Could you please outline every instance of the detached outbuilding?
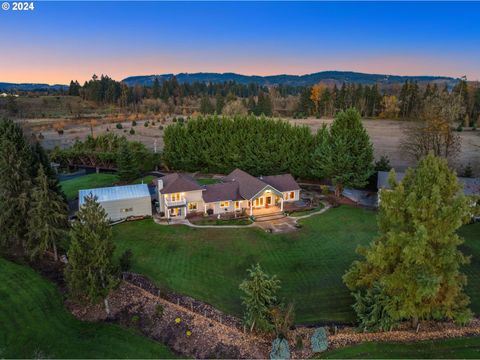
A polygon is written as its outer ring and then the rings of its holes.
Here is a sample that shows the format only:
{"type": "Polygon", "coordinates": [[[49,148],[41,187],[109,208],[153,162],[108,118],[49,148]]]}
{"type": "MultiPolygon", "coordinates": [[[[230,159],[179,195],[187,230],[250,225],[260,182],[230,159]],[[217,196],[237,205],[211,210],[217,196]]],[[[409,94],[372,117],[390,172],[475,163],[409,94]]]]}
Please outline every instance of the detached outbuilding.
{"type": "Polygon", "coordinates": [[[79,208],[84,204],[86,196],[94,196],[107,213],[107,215],[112,222],[134,216],[152,216],[151,196],[147,184],[138,184],[136,185],[131,185],[89,189],[79,191],[79,208]]]}

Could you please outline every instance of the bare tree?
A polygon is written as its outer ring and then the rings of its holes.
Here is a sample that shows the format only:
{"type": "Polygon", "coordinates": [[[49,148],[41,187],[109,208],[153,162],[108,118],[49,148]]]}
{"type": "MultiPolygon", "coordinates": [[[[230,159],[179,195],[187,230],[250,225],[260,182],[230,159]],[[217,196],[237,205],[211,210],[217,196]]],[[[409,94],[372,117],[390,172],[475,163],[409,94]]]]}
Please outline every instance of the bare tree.
{"type": "Polygon", "coordinates": [[[465,108],[460,97],[456,94],[441,93],[437,95],[428,97],[425,101],[423,108],[416,123],[406,128],[404,140],[402,142],[402,149],[413,159],[418,160],[431,152],[437,156],[452,159],[457,157],[461,149],[461,139],[454,131],[454,127],[465,112],[465,108]]]}

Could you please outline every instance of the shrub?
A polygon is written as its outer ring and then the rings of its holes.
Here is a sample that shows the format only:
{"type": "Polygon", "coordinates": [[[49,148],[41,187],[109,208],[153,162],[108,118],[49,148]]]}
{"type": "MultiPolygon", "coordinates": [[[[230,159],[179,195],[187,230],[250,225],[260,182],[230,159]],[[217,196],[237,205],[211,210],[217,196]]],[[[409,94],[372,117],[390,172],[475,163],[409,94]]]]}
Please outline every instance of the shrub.
{"type": "Polygon", "coordinates": [[[172,120],[173,122],[177,122],[177,118],[175,116],[172,120]]]}
{"type": "Polygon", "coordinates": [[[57,131],[59,135],[63,135],[64,134],[64,130],[62,129],[58,129],[57,131]]]}
{"type": "Polygon", "coordinates": [[[270,353],[270,359],[290,359],[291,354],[290,354],[288,342],[285,338],[279,339],[281,338],[277,338],[273,340],[272,345],[272,349],[270,353]]]}
{"type": "Polygon", "coordinates": [[[159,127],[159,130],[163,130],[164,129],[163,125],[159,125],[158,129],[159,127]]]}
{"type": "Polygon", "coordinates": [[[155,308],[155,312],[158,317],[161,317],[163,315],[164,311],[164,305],[162,304],[157,304],[155,308]]]}
{"type": "Polygon", "coordinates": [[[321,193],[322,195],[327,196],[329,193],[329,189],[328,185],[320,185],[321,193]]]}
{"type": "Polygon", "coordinates": [[[298,352],[299,351],[303,350],[304,346],[303,343],[303,339],[301,335],[297,335],[296,338],[295,344],[295,348],[298,352]]]}
{"type": "Polygon", "coordinates": [[[209,215],[213,215],[213,209],[207,209],[207,214],[209,215]]]}
{"type": "Polygon", "coordinates": [[[456,128],[456,131],[460,132],[463,131],[463,127],[464,126],[460,125],[456,128]]]}
{"type": "Polygon", "coordinates": [[[148,127],[149,125],[149,121],[145,121],[144,123],[144,127],[148,127]]]}
{"type": "Polygon", "coordinates": [[[311,347],[313,352],[322,352],[328,349],[328,341],[327,332],[326,334],[325,328],[321,327],[317,328],[311,338],[311,347]]]}
{"type": "Polygon", "coordinates": [[[133,315],[131,319],[131,323],[135,325],[137,325],[139,323],[140,319],[141,318],[137,315],[133,315]]]}
{"type": "Polygon", "coordinates": [[[120,257],[119,262],[120,270],[123,272],[129,271],[131,267],[131,262],[133,254],[132,250],[130,249],[126,249],[120,257]]]}
{"type": "Polygon", "coordinates": [[[129,132],[131,134],[129,135],[134,135],[135,133],[135,131],[132,127],[129,132]]]}
{"type": "Polygon", "coordinates": [[[120,123],[117,123],[116,126],[117,129],[122,129],[123,127],[124,126],[120,123]]]}
{"type": "Polygon", "coordinates": [[[137,125],[137,123],[134,119],[131,124],[132,126],[133,127],[137,125]]]}

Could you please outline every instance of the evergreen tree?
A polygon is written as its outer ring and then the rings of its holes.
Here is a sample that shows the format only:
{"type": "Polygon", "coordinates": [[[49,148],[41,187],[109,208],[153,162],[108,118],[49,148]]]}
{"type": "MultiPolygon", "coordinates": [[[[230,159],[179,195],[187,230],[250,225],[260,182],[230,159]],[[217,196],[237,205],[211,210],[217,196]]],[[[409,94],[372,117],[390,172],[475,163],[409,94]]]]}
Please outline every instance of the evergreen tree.
{"type": "Polygon", "coordinates": [[[9,251],[19,250],[23,252],[25,249],[25,242],[27,230],[28,209],[30,204],[32,169],[32,158],[31,149],[25,141],[21,128],[10,120],[0,120],[0,230],[0,246],[9,251]]]}
{"type": "Polygon", "coordinates": [[[258,116],[259,115],[271,116],[273,107],[272,104],[270,97],[267,93],[260,92],[258,96],[258,98],[256,106],[254,110],[254,114],[258,116]]]}
{"type": "Polygon", "coordinates": [[[160,98],[160,86],[158,78],[156,77],[154,80],[152,87],[152,97],[156,99],[160,98]]]}
{"type": "Polygon", "coordinates": [[[61,189],[59,180],[56,171],[52,168],[51,163],[49,157],[39,142],[37,140],[32,148],[32,152],[35,172],[33,176],[37,176],[39,167],[42,166],[44,172],[48,179],[49,187],[58,194],[62,196],[66,202],[66,197],[61,189]]]}
{"type": "Polygon", "coordinates": [[[79,210],[77,214],[77,219],[74,223],[70,232],[71,242],[67,255],[68,259],[68,266],[65,271],[65,278],[69,291],[70,296],[78,300],[93,303],[97,302],[103,298],[105,302],[107,313],[109,313],[109,307],[106,297],[112,288],[116,285],[118,281],[115,276],[116,270],[113,260],[114,248],[114,244],[112,240],[112,231],[105,211],[94,197],[86,197],[85,202],[79,210]]]}
{"type": "Polygon", "coordinates": [[[69,96],[79,96],[80,94],[80,89],[81,87],[78,81],[73,81],[73,79],[70,83],[68,93],[69,96]]]}
{"type": "Polygon", "coordinates": [[[363,256],[364,260],[354,262],[344,277],[344,281],[350,290],[364,294],[378,285],[382,301],[381,306],[392,321],[410,320],[415,327],[420,319],[453,319],[464,324],[472,315],[467,306],[470,301],[463,291],[467,279],[460,271],[460,267],[467,262],[467,258],[460,252],[459,247],[463,241],[456,232],[469,219],[470,207],[462,191],[454,171],[450,170],[445,159],[438,158],[430,154],[419,162],[416,168],[409,169],[401,182],[397,185],[393,169],[390,176],[391,190],[382,190],[378,221],[380,236],[367,247],[358,249],[359,254],[363,256]]]}
{"type": "Polygon", "coordinates": [[[320,178],[325,177],[330,179],[336,188],[335,192],[336,196],[340,196],[344,187],[361,187],[366,185],[370,176],[373,172],[373,148],[368,135],[362,124],[360,115],[358,111],[354,109],[348,109],[337,114],[334,121],[328,130],[324,128],[320,133],[320,141],[317,141],[317,145],[313,155],[313,167],[312,171],[313,175],[320,178]]]}
{"type": "Polygon", "coordinates": [[[65,235],[65,230],[67,226],[67,207],[63,197],[50,187],[50,180],[47,176],[42,165],[40,165],[37,176],[34,181],[34,185],[32,189],[32,197],[28,214],[28,251],[31,257],[41,256],[49,249],[53,249],[55,261],[58,260],[57,246],[60,241],[65,235]]]}
{"type": "Polygon", "coordinates": [[[215,110],[215,108],[210,100],[211,99],[207,96],[205,96],[201,99],[200,108],[200,112],[203,114],[213,114],[215,110]]]}
{"type": "Polygon", "coordinates": [[[217,94],[216,98],[215,111],[217,114],[221,114],[225,105],[225,101],[224,97],[221,94],[217,94]]]}
{"type": "Polygon", "coordinates": [[[262,270],[259,264],[248,269],[249,278],[244,280],[240,285],[240,289],[246,294],[242,298],[242,302],[245,307],[245,324],[250,328],[250,332],[256,329],[260,331],[270,331],[273,327],[270,315],[270,311],[273,306],[277,304],[277,292],[280,288],[280,282],[275,275],[271,277],[262,270]]]}
{"type": "Polygon", "coordinates": [[[134,156],[128,144],[129,143],[124,143],[119,149],[117,162],[118,170],[117,174],[120,180],[124,182],[128,182],[132,181],[136,179],[140,176],[139,170],[134,156]]]}

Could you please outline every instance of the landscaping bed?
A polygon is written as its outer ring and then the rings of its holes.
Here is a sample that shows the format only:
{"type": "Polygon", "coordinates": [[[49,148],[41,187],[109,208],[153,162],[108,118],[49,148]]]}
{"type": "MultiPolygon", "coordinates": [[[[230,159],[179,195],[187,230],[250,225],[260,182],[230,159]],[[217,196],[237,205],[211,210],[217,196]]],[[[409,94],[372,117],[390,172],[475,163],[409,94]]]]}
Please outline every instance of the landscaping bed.
{"type": "Polygon", "coordinates": [[[248,225],[253,224],[249,217],[227,218],[226,219],[222,218],[219,219],[215,216],[208,217],[197,217],[189,218],[190,222],[195,225],[248,225]]]}
{"type": "Polygon", "coordinates": [[[298,217],[311,214],[319,211],[324,208],[324,205],[320,203],[320,204],[312,208],[310,208],[299,210],[295,210],[288,213],[289,216],[294,217],[298,217]]]}

